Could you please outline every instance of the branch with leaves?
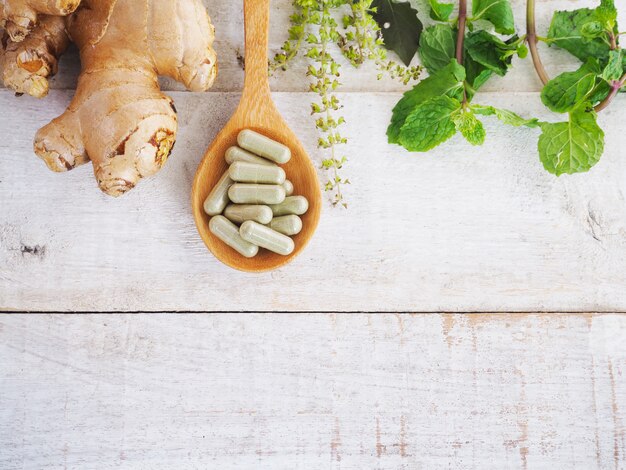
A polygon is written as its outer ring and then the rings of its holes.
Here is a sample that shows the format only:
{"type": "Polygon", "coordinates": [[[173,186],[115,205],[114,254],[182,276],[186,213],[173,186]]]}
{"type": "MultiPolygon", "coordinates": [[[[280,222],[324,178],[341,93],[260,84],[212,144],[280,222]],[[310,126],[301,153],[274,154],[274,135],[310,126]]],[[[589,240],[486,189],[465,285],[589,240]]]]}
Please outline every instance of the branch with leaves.
{"type": "Polygon", "coordinates": [[[408,151],[425,152],[445,142],[459,131],[471,145],[482,145],[487,134],[479,116],[492,115],[509,125],[535,127],[540,124],[534,119],[527,120],[510,111],[498,109],[488,105],[477,104],[474,100],[479,89],[494,75],[504,76],[510,69],[514,55],[524,58],[528,52],[523,39],[515,34],[512,8],[508,0],[473,0],[470,15],[466,0],[459,0],[457,18],[451,18],[454,8],[453,4],[430,0],[430,17],[438,23],[422,31],[418,52],[422,63],[431,75],[406,93],[393,109],[392,119],[387,131],[388,142],[404,146],[408,151]],[[490,24],[490,29],[480,29],[484,23],[490,24]],[[497,36],[494,32],[507,37],[497,36]]]}
{"type": "Polygon", "coordinates": [[[535,22],[535,0],[527,0],[527,19],[528,41],[537,74],[544,84],[541,96],[542,101],[552,112],[569,114],[566,122],[542,123],[538,147],[540,158],[546,170],[557,175],[589,171],[599,160],[604,152],[604,133],[597,121],[597,113],[607,108],[626,84],[626,55],[619,45],[619,31],[617,21],[617,12],[613,0],[602,0],[596,9],[584,8],[568,11],[557,11],[554,15],[546,38],[537,36],[535,22]],[[537,46],[539,41],[564,49],[583,63],[576,71],[563,73],[554,78],[550,79],[542,63],[537,46]]]}

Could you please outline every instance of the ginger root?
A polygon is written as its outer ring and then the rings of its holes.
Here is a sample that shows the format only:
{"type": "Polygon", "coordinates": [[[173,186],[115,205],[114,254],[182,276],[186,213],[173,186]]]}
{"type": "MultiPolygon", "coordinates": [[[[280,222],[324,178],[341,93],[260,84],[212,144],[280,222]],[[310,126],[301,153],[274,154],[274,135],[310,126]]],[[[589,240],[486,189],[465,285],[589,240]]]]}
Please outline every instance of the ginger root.
{"type": "Polygon", "coordinates": [[[56,74],[58,62],[57,58],[65,51],[69,44],[69,39],[65,27],[65,21],[62,17],[54,16],[43,16],[34,30],[24,39],[20,42],[8,41],[3,60],[3,82],[19,94],[26,93],[38,98],[46,96],[48,92],[48,78],[56,74]]]}
{"type": "Polygon", "coordinates": [[[176,110],[171,99],[161,92],[158,83],[158,75],[165,75],[181,82],[191,91],[205,91],[212,85],[217,73],[216,55],[212,47],[215,32],[201,0],[83,0],[79,9],[67,18],[45,17],[21,43],[7,43],[4,61],[4,79],[6,84],[17,91],[41,97],[47,93],[47,78],[56,71],[57,59],[71,39],[79,47],[82,66],[75,95],[66,112],[38,131],[34,144],[35,151],[54,172],[67,171],[91,159],[97,181],[102,191],[112,196],[118,196],[133,188],[141,178],[156,173],[165,163],[174,144],[177,130],[176,110]]]}
{"type": "Polygon", "coordinates": [[[70,15],[78,6],[81,0],[0,0],[0,27],[5,29],[12,41],[17,42],[22,41],[35,26],[37,24],[38,14],[60,16],[70,15]]]}

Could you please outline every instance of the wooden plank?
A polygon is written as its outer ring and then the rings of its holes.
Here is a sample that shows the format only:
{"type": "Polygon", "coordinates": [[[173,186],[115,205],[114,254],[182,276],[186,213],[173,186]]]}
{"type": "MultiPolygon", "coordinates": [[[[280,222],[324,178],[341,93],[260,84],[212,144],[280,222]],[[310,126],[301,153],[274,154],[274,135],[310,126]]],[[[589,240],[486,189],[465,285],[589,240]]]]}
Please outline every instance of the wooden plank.
{"type": "MultiPolygon", "coordinates": [[[[243,49],[243,18],[241,1],[204,0],[216,29],[216,40],[215,47],[219,57],[220,73],[214,88],[215,91],[237,91],[242,88],[243,80],[242,61],[243,49]]],[[[343,91],[401,91],[407,89],[402,84],[390,79],[378,80],[374,66],[366,66],[358,70],[351,67],[347,61],[339,59],[342,66],[343,91]]],[[[534,72],[531,60],[516,60],[515,67],[507,77],[493,79],[484,87],[484,91],[499,92],[520,91],[540,91],[541,85],[534,72]]],[[[292,0],[272,0],[272,27],[270,31],[270,53],[272,57],[279,50],[287,35],[289,17],[294,11],[291,5],[292,0]]],[[[298,57],[288,72],[276,74],[272,81],[272,88],[276,91],[308,91],[308,81],[305,77],[305,71],[308,63],[306,59],[298,57]]],[[[539,34],[546,34],[553,12],[558,9],[570,9],[598,5],[598,0],[537,0],[537,25],[539,34]]],[[[79,71],[79,62],[76,50],[71,50],[61,62],[59,75],[52,80],[52,87],[59,89],[74,89],[79,71]]],[[[547,70],[555,75],[563,71],[577,68],[577,61],[568,54],[553,48],[541,47],[542,54],[547,70]]],[[[525,31],[525,0],[512,0],[518,32],[523,35],[525,31]]],[[[413,0],[414,4],[420,12],[420,17],[427,26],[433,22],[428,18],[426,2],[413,0]]],[[[183,90],[180,85],[168,79],[162,79],[163,88],[169,90],[183,90]]],[[[626,19],[626,3],[616,2],[622,19],[626,19]]],[[[418,64],[420,59],[416,58],[414,63],[418,64]]]]}
{"type": "Polygon", "coordinates": [[[622,315],[591,316],[499,315],[174,315],[0,316],[0,468],[5,469],[109,468],[332,469],[419,469],[447,468],[478,469],[621,469],[626,467],[626,317],[622,315]]]}
{"type": "MultiPolygon", "coordinates": [[[[69,92],[55,92],[45,103],[23,96],[16,111],[12,95],[0,92],[0,108],[11,110],[0,114],[0,128],[5,131],[0,143],[0,308],[24,310],[74,310],[355,311],[626,311],[626,207],[624,203],[626,164],[621,152],[626,142],[616,106],[600,117],[607,134],[607,149],[601,163],[588,174],[557,178],[544,172],[536,153],[537,130],[509,128],[488,120],[489,137],[484,147],[471,147],[458,137],[426,155],[413,155],[386,143],[385,127],[398,94],[342,94],[350,160],[343,171],[354,183],[347,189],[348,211],[326,205],[318,232],[305,252],[295,262],[278,271],[254,276],[232,271],[215,260],[202,244],[190,213],[191,180],[205,149],[236,106],[238,95],[217,93],[202,94],[174,93],[181,124],[177,147],[165,170],[117,201],[99,193],[88,165],[65,174],[53,174],[32,154],[31,139],[36,129],[62,110],[69,99],[69,92]]],[[[274,95],[281,111],[313,158],[322,158],[316,147],[317,136],[306,108],[310,94],[280,93],[274,95]]],[[[486,94],[480,101],[517,110],[524,115],[554,120],[542,107],[536,94],[486,94]]]]}

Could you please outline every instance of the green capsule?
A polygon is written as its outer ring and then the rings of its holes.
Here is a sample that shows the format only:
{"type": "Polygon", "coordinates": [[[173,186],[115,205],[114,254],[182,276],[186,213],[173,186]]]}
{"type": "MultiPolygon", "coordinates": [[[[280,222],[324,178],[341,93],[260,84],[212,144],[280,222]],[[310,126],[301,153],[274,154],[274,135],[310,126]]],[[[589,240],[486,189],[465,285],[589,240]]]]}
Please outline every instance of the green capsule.
{"type": "Polygon", "coordinates": [[[228,193],[229,187],[233,184],[233,180],[229,177],[229,173],[225,172],[209,194],[204,203],[203,208],[206,213],[211,216],[221,214],[228,203],[228,193]]]}
{"type": "Polygon", "coordinates": [[[235,183],[228,189],[228,196],[232,202],[239,204],[279,204],[285,200],[285,191],[283,187],[279,185],[249,184],[245,183],[235,183]]]}
{"type": "Polygon", "coordinates": [[[245,129],[239,132],[237,140],[240,147],[262,157],[272,160],[274,162],[281,164],[288,162],[291,157],[291,152],[288,147],[265,136],[249,129],[245,129]]]}
{"type": "Polygon", "coordinates": [[[265,205],[255,205],[233,204],[229,204],[224,211],[224,216],[234,223],[240,224],[247,220],[252,220],[262,224],[267,224],[271,222],[273,215],[271,208],[265,205]]]}
{"type": "Polygon", "coordinates": [[[276,164],[266,159],[253,154],[236,146],[233,146],[226,150],[225,157],[226,162],[230,165],[238,161],[253,163],[270,166],[274,166],[276,164]]]}
{"type": "Polygon", "coordinates": [[[209,228],[212,233],[226,244],[235,250],[243,256],[249,258],[255,257],[259,250],[258,246],[243,239],[239,233],[239,228],[225,217],[220,215],[211,218],[209,224],[209,228]]]}
{"type": "Polygon", "coordinates": [[[293,240],[289,237],[278,232],[264,225],[259,224],[253,221],[245,221],[238,230],[242,238],[247,241],[281,255],[288,255],[293,252],[295,246],[293,240]]]}
{"type": "Polygon", "coordinates": [[[229,174],[231,179],[236,182],[270,184],[283,184],[286,178],[285,171],[281,168],[277,166],[270,166],[244,162],[234,162],[229,169],[229,174]]]}
{"type": "Polygon", "coordinates": [[[275,217],[280,216],[292,214],[301,215],[307,212],[309,205],[307,199],[303,196],[291,196],[285,198],[283,202],[276,204],[270,205],[271,208],[275,217]]]}
{"type": "Polygon", "coordinates": [[[302,229],[302,220],[296,215],[288,215],[284,216],[278,217],[272,219],[268,226],[272,229],[278,232],[288,236],[292,236],[298,234],[302,229]]]}
{"type": "Polygon", "coordinates": [[[282,184],[285,189],[286,195],[286,196],[290,196],[292,195],[294,191],[294,187],[291,181],[287,179],[282,184]]]}

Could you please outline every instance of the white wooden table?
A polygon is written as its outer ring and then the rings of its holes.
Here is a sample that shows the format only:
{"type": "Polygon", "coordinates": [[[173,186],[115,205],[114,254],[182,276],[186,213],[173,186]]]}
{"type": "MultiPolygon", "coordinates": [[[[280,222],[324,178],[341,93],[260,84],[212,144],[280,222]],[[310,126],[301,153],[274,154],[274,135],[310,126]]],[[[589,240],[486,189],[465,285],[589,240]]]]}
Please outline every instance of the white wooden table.
{"type": "MultiPolygon", "coordinates": [[[[350,139],[345,173],[353,183],[347,190],[348,210],[325,207],[318,233],[297,261],[273,273],[250,275],[232,271],[213,259],[196,233],[189,204],[192,176],[206,148],[236,106],[243,75],[238,57],[243,50],[241,1],[205,0],[217,28],[220,77],[212,92],[194,95],[167,81],[162,82],[176,102],[181,126],[175,151],[163,171],[116,201],[99,193],[88,166],[63,174],[51,174],[31,151],[34,131],[63,110],[70,99],[78,70],[76,56],[67,56],[49,98],[39,101],[0,90],[0,310],[215,312],[211,314],[0,315],[0,469],[84,468],[417,469],[626,469],[626,315],[626,178],[623,100],[601,115],[608,146],[600,164],[589,174],[556,178],[544,172],[536,153],[537,131],[507,128],[489,120],[487,144],[472,148],[458,137],[426,155],[412,155],[386,143],[385,132],[391,109],[404,88],[387,80],[378,82],[373,71],[342,68],[345,133],[350,139]],[[439,312],[496,312],[490,314],[452,315],[439,312]],[[397,311],[424,312],[405,316],[397,311]]],[[[518,61],[508,77],[491,81],[479,101],[545,119],[554,119],[539,102],[540,85],[528,61],[518,61]]],[[[297,61],[289,72],[279,74],[271,81],[277,105],[313,157],[320,161],[303,74],[305,61],[297,61]]],[[[271,51],[284,40],[291,2],[273,0],[271,51]]],[[[544,0],[538,4],[539,29],[545,32],[553,9],[595,4],[591,1],[544,0]]],[[[553,74],[573,67],[566,55],[553,50],[543,53],[547,68],[553,74]]],[[[514,0],[518,26],[523,29],[524,1],[514,0]]],[[[623,24],[626,20],[626,5],[618,1],[623,24]]]]}

